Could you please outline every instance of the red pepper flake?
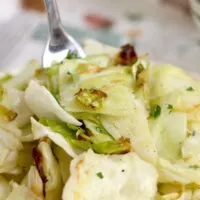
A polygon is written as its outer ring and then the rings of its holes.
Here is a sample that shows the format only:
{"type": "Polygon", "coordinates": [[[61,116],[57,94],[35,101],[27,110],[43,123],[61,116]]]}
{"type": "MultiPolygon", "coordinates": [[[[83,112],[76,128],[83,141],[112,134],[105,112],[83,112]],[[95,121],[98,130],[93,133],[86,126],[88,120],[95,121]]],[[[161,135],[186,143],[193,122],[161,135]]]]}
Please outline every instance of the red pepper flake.
{"type": "Polygon", "coordinates": [[[84,19],[84,22],[92,28],[96,29],[107,28],[111,27],[113,23],[114,22],[110,19],[101,15],[93,14],[86,14],[83,19],[84,19]]]}
{"type": "Polygon", "coordinates": [[[131,44],[127,44],[123,46],[122,45],[121,50],[118,55],[116,60],[117,64],[125,65],[129,65],[134,63],[137,59],[137,55],[134,48],[131,44]]]}
{"type": "Polygon", "coordinates": [[[32,154],[33,158],[35,162],[35,164],[41,179],[43,183],[43,194],[45,198],[46,195],[45,186],[47,181],[48,181],[44,173],[43,168],[43,158],[41,153],[36,146],[34,149],[33,147],[32,154]]]}

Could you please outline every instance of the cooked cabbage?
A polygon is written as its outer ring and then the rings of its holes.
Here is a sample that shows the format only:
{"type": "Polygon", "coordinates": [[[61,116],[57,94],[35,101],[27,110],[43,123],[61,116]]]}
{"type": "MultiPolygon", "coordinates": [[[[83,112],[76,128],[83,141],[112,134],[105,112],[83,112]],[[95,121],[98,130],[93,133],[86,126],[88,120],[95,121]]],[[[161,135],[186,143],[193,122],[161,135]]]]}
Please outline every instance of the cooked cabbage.
{"type": "Polygon", "coordinates": [[[5,177],[1,176],[0,177],[0,200],[5,200],[11,191],[11,188],[8,181],[5,177]]]}
{"type": "Polygon", "coordinates": [[[40,86],[37,82],[33,81],[30,81],[29,85],[25,92],[25,100],[28,106],[32,111],[34,114],[40,118],[43,117],[47,117],[51,119],[59,119],[65,122],[70,123],[76,125],[81,125],[81,123],[79,122],[69,114],[63,110],[56,100],[51,94],[44,86],[40,86]]]}
{"type": "Polygon", "coordinates": [[[157,161],[157,150],[151,134],[150,133],[147,119],[147,115],[143,104],[142,104],[133,98],[132,100],[135,106],[134,112],[133,112],[128,116],[124,117],[120,117],[106,116],[102,115],[101,120],[101,121],[103,125],[106,129],[114,138],[118,138],[123,137],[130,138],[132,146],[132,147],[138,155],[146,161],[150,162],[155,164],[157,161]]]}
{"type": "Polygon", "coordinates": [[[187,134],[187,118],[186,114],[182,113],[166,111],[162,110],[161,116],[156,119],[150,119],[149,122],[150,132],[152,136],[158,152],[159,156],[168,160],[172,161],[172,162],[180,159],[181,157],[181,148],[183,143],[186,138],[187,134]]]}
{"type": "Polygon", "coordinates": [[[138,56],[131,45],[126,45],[119,49],[107,46],[95,41],[89,40],[85,42],[86,58],[78,58],[72,54],[60,63],[54,63],[51,68],[43,68],[35,61],[31,61],[20,73],[10,74],[1,74],[0,81],[0,200],[85,200],[105,199],[127,200],[131,199],[140,200],[200,200],[200,81],[194,78],[182,69],[169,64],[154,64],[148,60],[147,55],[138,56]]]}
{"type": "Polygon", "coordinates": [[[131,153],[123,155],[115,155],[111,156],[99,155],[91,151],[89,151],[79,156],[72,161],[70,171],[71,174],[69,179],[65,186],[63,194],[63,200],[72,199],[87,199],[102,200],[100,199],[108,200],[112,199],[119,200],[123,199],[126,200],[135,199],[140,200],[153,199],[156,193],[156,189],[157,175],[155,168],[151,165],[145,162],[138,157],[135,153],[131,153]]]}

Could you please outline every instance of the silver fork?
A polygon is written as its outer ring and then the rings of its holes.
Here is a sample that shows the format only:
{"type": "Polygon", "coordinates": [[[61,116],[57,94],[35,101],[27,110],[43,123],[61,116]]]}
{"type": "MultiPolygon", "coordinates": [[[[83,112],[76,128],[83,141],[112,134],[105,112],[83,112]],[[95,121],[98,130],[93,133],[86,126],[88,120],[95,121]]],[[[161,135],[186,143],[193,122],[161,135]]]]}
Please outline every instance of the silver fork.
{"type": "Polygon", "coordinates": [[[60,16],[56,2],[56,0],[44,0],[44,1],[48,15],[50,37],[47,43],[45,50],[43,54],[42,63],[44,68],[49,67],[51,66],[54,61],[56,62],[60,62],[64,60],[69,54],[70,53],[76,53],[78,57],[84,57],[85,55],[84,51],[83,50],[79,44],[75,41],[75,39],[66,32],[61,24],[60,16]]]}

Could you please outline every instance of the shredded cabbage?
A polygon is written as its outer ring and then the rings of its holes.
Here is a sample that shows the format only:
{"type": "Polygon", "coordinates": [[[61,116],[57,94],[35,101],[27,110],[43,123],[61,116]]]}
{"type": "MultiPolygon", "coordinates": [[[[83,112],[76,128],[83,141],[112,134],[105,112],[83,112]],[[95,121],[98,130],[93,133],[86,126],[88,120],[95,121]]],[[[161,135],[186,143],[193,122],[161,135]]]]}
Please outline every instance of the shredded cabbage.
{"type": "Polygon", "coordinates": [[[153,64],[148,60],[147,55],[137,57],[132,45],[125,45],[121,50],[107,46],[95,41],[89,40],[85,42],[85,51],[88,55],[84,58],[68,57],[61,63],[54,63],[52,67],[47,69],[42,68],[36,61],[31,61],[21,72],[14,74],[3,74],[0,78],[0,200],[72,200],[76,199],[93,200],[113,199],[120,200],[200,200],[200,80],[194,78],[182,69],[168,64],[153,64]]]}

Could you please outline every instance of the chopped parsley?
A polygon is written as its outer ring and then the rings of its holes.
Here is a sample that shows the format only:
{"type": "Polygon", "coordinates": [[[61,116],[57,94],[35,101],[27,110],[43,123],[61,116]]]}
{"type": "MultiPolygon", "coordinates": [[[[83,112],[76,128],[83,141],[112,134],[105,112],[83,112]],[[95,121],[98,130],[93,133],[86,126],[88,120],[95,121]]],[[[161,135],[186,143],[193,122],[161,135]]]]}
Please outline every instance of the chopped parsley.
{"type": "Polygon", "coordinates": [[[72,73],[68,71],[67,74],[67,75],[71,76],[73,82],[76,82],[77,81],[79,77],[75,74],[72,73]]]}
{"type": "Polygon", "coordinates": [[[173,110],[173,107],[170,103],[169,105],[168,103],[167,108],[171,110],[172,108],[173,110]]]}
{"type": "Polygon", "coordinates": [[[97,132],[101,133],[105,133],[105,132],[104,128],[97,126],[96,129],[97,132]]]}
{"type": "Polygon", "coordinates": [[[67,56],[65,57],[68,59],[74,59],[78,58],[77,52],[71,51],[69,51],[67,56]]]}
{"type": "Polygon", "coordinates": [[[167,109],[171,110],[170,111],[169,113],[171,113],[173,109],[173,105],[169,104],[167,104],[167,109]]]}
{"type": "Polygon", "coordinates": [[[191,86],[186,89],[188,91],[194,91],[194,90],[191,86]]]}
{"type": "Polygon", "coordinates": [[[150,113],[150,117],[155,118],[159,117],[161,113],[161,107],[159,105],[155,105],[151,108],[150,113]]]}
{"type": "Polygon", "coordinates": [[[140,74],[146,69],[144,67],[141,63],[137,66],[136,79],[138,79],[140,74]]]}
{"type": "Polygon", "coordinates": [[[200,166],[198,165],[190,165],[189,168],[196,169],[200,169],[200,166]]]}
{"type": "Polygon", "coordinates": [[[102,173],[103,172],[98,172],[96,175],[101,179],[105,178],[104,177],[102,173]]]}

